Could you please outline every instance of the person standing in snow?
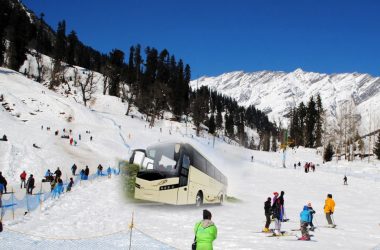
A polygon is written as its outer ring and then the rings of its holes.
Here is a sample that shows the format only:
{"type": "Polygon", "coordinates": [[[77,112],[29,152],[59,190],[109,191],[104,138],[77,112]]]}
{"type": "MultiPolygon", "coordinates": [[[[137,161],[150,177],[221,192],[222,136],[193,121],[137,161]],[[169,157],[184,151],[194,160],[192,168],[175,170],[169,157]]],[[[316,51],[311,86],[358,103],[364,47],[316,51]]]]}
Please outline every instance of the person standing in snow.
{"type": "Polygon", "coordinates": [[[311,220],[311,216],[310,212],[309,207],[305,205],[303,208],[303,210],[300,214],[301,231],[302,237],[298,239],[301,240],[310,240],[310,236],[307,228],[311,220]]]}
{"type": "Polygon", "coordinates": [[[108,178],[111,178],[111,174],[112,170],[111,171],[110,165],[107,170],[108,178]]]}
{"type": "Polygon", "coordinates": [[[90,137],[90,141],[92,141],[93,137],[91,135],[90,137]]]}
{"type": "Polygon", "coordinates": [[[280,204],[281,208],[281,214],[282,222],[283,222],[286,220],[284,219],[285,217],[284,201],[284,193],[285,195],[284,191],[281,191],[281,194],[278,199],[279,199],[280,204]]]}
{"type": "Polygon", "coordinates": [[[265,228],[264,226],[263,232],[270,232],[269,225],[270,227],[271,219],[271,213],[272,215],[271,206],[271,199],[272,198],[268,197],[266,202],[264,202],[264,208],[266,219],[265,228]]]}
{"type": "Polygon", "coordinates": [[[60,169],[59,170],[59,166],[56,171],[53,173],[57,176],[55,176],[56,180],[57,183],[58,179],[62,176],[62,173],[60,169]]]}
{"type": "Polygon", "coordinates": [[[71,166],[72,174],[74,177],[77,169],[77,168],[76,164],[74,163],[72,167],[71,166]]]}
{"type": "Polygon", "coordinates": [[[97,170],[98,168],[97,175],[100,176],[102,175],[103,166],[100,164],[99,163],[97,170]]]}
{"type": "Polygon", "coordinates": [[[29,178],[28,177],[27,186],[27,192],[28,194],[32,194],[34,188],[35,180],[32,174],[31,174],[29,178]]]}
{"type": "Polygon", "coordinates": [[[208,210],[203,210],[203,220],[195,224],[194,229],[195,237],[194,242],[196,245],[196,250],[212,250],[213,248],[213,242],[217,237],[217,228],[213,222],[211,221],[212,215],[208,210]]]}
{"type": "Polygon", "coordinates": [[[78,137],[79,139],[80,141],[81,139],[81,135],[80,133],[78,137]]]}
{"type": "Polygon", "coordinates": [[[87,165],[84,171],[85,178],[87,181],[89,174],[89,168],[87,165]]]}
{"type": "Polygon", "coordinates": [[[21,185],[20,183],[20,187],[21,189],[23,185],[25,189],[26,187],[26,179],[27,175],[25,171],[23,171],[20,175],[21,185]]]}
{"type": "Polygon", "coordinates": [[[328,223],[328,227],[334,227],[337,226],[333,224],[332,220],[332,216],[334,212],[335,206],[335,202],[332,198],[332,194],[328,194],[327,197],[327,199],[325,201],[324,211],[326,215],[326,218],[328,223]]]}
{"type": "Polygon", "coordinates": [[[3,177],[1,170],[0,173],[0,193],[7,193],[7,182],[4,176],[3,177]]]}
{"type": "Polygon", "coordinates": [[[74,184],[73,178],[71,177],[70,176],[70,181],[67,187],[66,193],[67,192],[71,191],[71,189],[74,184]]]}
{"type": "Polygon", "coordinates": [[[310,216],[311,216],[309,224],[310,226],[310,231],[314,231],[315,228],[313,222],[313,217],[316,212],[315,211],[312,207],[311,203],[309,202],[308,204],[308,208],[310,212],[310,216]]]}
{"type": "Polygon", "coordinates": [[[343,179],[344,181],[344,185],[348,185],[347,182],[347,176],[345,175],[343,179]]]}
{"type": "Polygon", "coordinates": [[[273,215],[275,222],[275,230],[274,234],[276,235],[280,235],[281,233],[281,228],[282,214],[280,200],[278,197],[278,193],[276,192],[274,192],[275,197],[273,198],[273,202],[272,209],[273,215]]]}

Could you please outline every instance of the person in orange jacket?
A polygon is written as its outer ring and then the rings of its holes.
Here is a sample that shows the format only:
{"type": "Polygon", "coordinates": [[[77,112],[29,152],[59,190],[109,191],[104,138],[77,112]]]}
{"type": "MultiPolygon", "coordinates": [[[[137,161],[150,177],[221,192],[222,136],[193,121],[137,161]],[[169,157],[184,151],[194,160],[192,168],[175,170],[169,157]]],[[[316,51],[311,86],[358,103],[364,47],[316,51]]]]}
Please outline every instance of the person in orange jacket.
{"type": "Polygon", "coordinates": [[[327,199],[325,201],[324,211],[326,215],[326,217],[328,224],[329,227],[335,227],[335,226],[332,220],[332,215],[334,212],[335,207],[335,203],[333,199],[332,198],[332,194],[328,194],[327,197],[327,199]]]}

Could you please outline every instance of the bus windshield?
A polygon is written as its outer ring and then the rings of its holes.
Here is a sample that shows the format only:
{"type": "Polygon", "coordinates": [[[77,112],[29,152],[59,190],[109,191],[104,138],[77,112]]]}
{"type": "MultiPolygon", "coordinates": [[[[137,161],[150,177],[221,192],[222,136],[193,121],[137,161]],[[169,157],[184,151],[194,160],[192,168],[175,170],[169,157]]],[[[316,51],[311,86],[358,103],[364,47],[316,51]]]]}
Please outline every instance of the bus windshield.
{"type": "Polygon", "coordinates": [[[143,169],[141,170],[155,170],[166,175],[171,176],[176,176],[179,171],[179,163],[178,163],[180,155],[180,144],[176,144],[172,143],[173,144],[168,144],[155,146],[147,148],[146,152],[146,156],[144,160],[143,169]]]}

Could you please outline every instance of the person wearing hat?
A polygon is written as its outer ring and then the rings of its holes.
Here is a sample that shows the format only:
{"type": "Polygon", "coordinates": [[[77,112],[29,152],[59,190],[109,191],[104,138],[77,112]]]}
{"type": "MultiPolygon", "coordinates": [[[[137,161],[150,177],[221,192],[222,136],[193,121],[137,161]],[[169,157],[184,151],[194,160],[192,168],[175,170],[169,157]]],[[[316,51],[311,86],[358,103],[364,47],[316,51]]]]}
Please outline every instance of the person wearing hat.
{"type": "Polygon", "coordinates": [[[35,180],[33,177],[33,175],[32,173],[28,179],[27,184],[27,192],[28,194],[32,194],[34,188],[35,180]]]}
{"type": "Polygon", "coordinates": [[[333,199],[332,198],[332,194],[328,194],[327,197],[327,199],[325,201],[324,211],[326,215],[326,217],[328,224],[329,227],[334,227],[337,225],[334,225],[332,219],[332,215],[334,212],[335,207],[335,203],[333,199]]]}
{"type": "Polygon", "coordinates": [[[310,227],[310,231],[314,231],[315,228],[313,222],[313,216],[316,212],[315,211],[312,207],[312,205],[309,201],[308,205],[307,205],[310,212],[310,214],[311,218],[309,223],[310,227]]]}
{"type": "Polygon", "coordinates": [[[275,229],[274,234],[276,235],[280,235],[281,233],[281,229],[282,213],[280,200],[278,197],[278,192],[274,192],[274,195],[272,207],[273,217],[275,221],[275,229]]]}
{"type": "Polygon", "coordinates": [[[210,214],[212,213],[207,210],[203,210],[203,220],[195,224],[194,230],[195,236],[193,247],[193,249],[202,250],[212,250],[213,248],[213,241],[216,239],[217,235],[217,228],[213,222],[211,221],[212,215],[210,214]],[[195,243],[195,247],[194,249],[194,245],[195,243]]]}

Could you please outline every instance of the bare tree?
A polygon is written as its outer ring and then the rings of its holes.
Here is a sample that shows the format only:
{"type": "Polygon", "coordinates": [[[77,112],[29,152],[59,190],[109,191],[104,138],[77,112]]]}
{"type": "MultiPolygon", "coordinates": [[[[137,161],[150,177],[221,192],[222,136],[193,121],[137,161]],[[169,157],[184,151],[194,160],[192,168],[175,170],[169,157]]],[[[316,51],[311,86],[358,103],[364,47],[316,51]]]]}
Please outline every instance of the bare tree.
{"type": "Polygon", "coordinates": [[[84,79],[79,78],[78,82],[81,90],[82,98],[84,105],[87,106],[87,102],[92,100],[93,98],[93,94],[95,93],[97,84],[97,81],[94,80],[94,72],[92,71],[88,73],[84,79]]]}

